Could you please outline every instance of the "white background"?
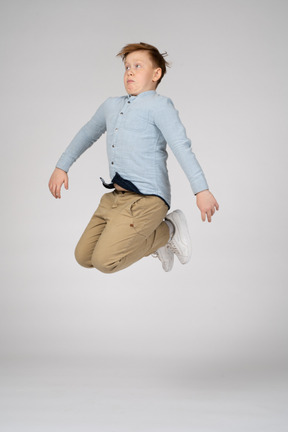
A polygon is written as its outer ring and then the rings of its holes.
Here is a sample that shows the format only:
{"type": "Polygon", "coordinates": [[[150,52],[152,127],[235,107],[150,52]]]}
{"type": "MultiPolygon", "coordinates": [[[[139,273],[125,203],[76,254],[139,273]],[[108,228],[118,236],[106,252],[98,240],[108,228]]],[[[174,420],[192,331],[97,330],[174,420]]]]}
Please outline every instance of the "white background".
{"type": "Polygon", "coordinates": [[[266,376],[285,371],[288,359],[287,330],[287,82],[287,2],[279,0],[195,0],[130,2],[81,0],[23,1],[1,1],[0,11],[1,75],[1,301],[1,357],[4,364],[37,362],[91,362],[97,365],[137,365],[149,374],[152,365],[164,366],[185,383],[192,376],[232,373],[249,376],[262,372],[266,376]],[[107,275],[80,267],[74,259],[74,247],[104,192],[99,177],[109,178],[104,136],[79,159],[69,172],[70,186],[60,200],[54,200],[48,189],[48,181],[57,160],[75,134],[107,97],[124,95],[123,66],[116,54],[125,44],[141,41],[157,46],[161,52],[167,51],[171,67],[157,90],[160,94],[171,97],[192,140],[193,148],[221,208],[210,224],[202,222],[189,184],[170,151],[169,170],[172,187],[172,209],[181,208],[187,216],[193,242],[193,258],[186,267],[176,262],[172,273],[164,273],[158,260],[148,257],[119,273],[107,275]]]}

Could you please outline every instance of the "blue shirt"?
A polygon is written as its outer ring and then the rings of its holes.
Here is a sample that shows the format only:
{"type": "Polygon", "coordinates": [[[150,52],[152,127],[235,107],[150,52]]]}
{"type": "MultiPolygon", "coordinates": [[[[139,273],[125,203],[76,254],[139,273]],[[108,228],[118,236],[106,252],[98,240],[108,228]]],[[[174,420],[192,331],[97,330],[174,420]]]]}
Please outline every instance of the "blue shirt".
{"type": "Polygon", "coordinates": [[[98,109],[91,119],[78,132],[58,161],[56,166],[67,172],[71,166],[81,154],[100,138],[103,133],[107,131],[107,152],[111,180],[118,174],[122,178],[132,183],[138,189],[141,194],[160,196],[170,207],[171,199],[171,191],[166,161],[168,156],[166,149],[168,144],[186,175],[195,194],[208,188],[204,174],[191,148],[191,142],[179,117],[178,112],[169,98],[162,96],[152,90],[141,93],[137,96],[125,96],[108,98],[98,109]]]}

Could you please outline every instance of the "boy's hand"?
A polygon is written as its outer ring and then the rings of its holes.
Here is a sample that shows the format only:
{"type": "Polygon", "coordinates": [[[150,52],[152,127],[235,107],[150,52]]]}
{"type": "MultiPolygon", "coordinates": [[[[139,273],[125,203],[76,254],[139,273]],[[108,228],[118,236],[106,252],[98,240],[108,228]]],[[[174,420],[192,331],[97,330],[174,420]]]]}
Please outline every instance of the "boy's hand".
{"type": "Polygon", "coordinates": [[[61,198],[61,188],[63,183],[66,190],[68,189],[68,176],[66,172],[58,168],[56,168],[53,172],[49,181],[49,187],[50,191],[55,198],[61,198]]]}
{"type": "Polygon", "coordinates": [[[215,210],[219,211],[219,205],[216,200],[212,194],[209,190],[205,190],[200,192],[196,195],[197,206],[201,212],[201,217],[203,221],[205,221],[207,215],[207,217],[208,222],[211,222],[211,219],[215,212],[215,210]]]}

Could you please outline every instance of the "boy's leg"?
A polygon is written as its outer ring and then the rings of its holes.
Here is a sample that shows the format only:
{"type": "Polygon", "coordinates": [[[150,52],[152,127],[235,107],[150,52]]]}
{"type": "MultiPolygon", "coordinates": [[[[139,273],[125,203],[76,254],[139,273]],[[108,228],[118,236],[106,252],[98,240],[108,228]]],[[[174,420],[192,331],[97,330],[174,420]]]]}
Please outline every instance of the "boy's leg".
{"type": "Polygon", "coordinates": [[[110,209],[106,206],[105,222],[105,226],[100,235],[97,234],[97,240],[94,244],[94,251],[91,258],[91,265],[103,272],[108,273],[116,272],[125,268],[142,258],[149,255],[168,242],[169,236],[169,229],[167,225],[163,220],[165,218],[168,208],[161,198],[154,196],[140,195],[130,192],[123,193],[115,191],[113,193],[114,201],[109,203],[110,209]]]}
{"type": "Polygon", "coordinates": [[[81,237],[76,247],[75,252],[75,257],[78,263],[84,267],[91,268],[93,267],[91,260],[95,247],[102,233],[106,226],[107,220],[106,216],[108,211],[111,207],[114,200],[112,191],[103,195],[101,199],[98,207],[88,224],[81,237]]]}

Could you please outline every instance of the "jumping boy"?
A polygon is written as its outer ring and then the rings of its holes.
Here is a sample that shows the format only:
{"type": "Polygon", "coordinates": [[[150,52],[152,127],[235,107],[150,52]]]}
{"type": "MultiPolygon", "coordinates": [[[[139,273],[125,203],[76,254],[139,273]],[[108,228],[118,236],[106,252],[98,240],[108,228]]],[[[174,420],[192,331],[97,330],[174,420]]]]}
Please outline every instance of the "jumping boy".
{"type": "Polygon", "coordinates": [[[161,260],[164,271],[171,271],[175,254],[182,264],[188,263],[191,255],[191,242],[184,214],[179,210],[166,214],[170,207],[170,186],[166,164],[167,158],[166,146],[169,145],[185,173],[196,196],[197,205],[201,212],[202,220],[210,222],[219,205],[209,190],[204,174],[191,148],[191,142],[188,137],[171,100],[156,93],[156,89],[166,72],[166,53],[162,54],[153,46],[143,43],[127,44],[118,54],[125,64],[124,84],[128,96],[108,98],[99,108],[87,124],[82,127],[60,158],[49,182],[50,191],[55,198],[61,198],[61,187],[68,189],[68,177],[67,172],[76,159],[107,131],[107,151],[111,181],[107,184],[101,177],[104,187],[114,190],[103,195],[99,205],[78,243],[75,252],[76,259],[80,265],[89,268],[95,268],[108,274],[124,269],[145,256],[155,255],[161,260]]]}

